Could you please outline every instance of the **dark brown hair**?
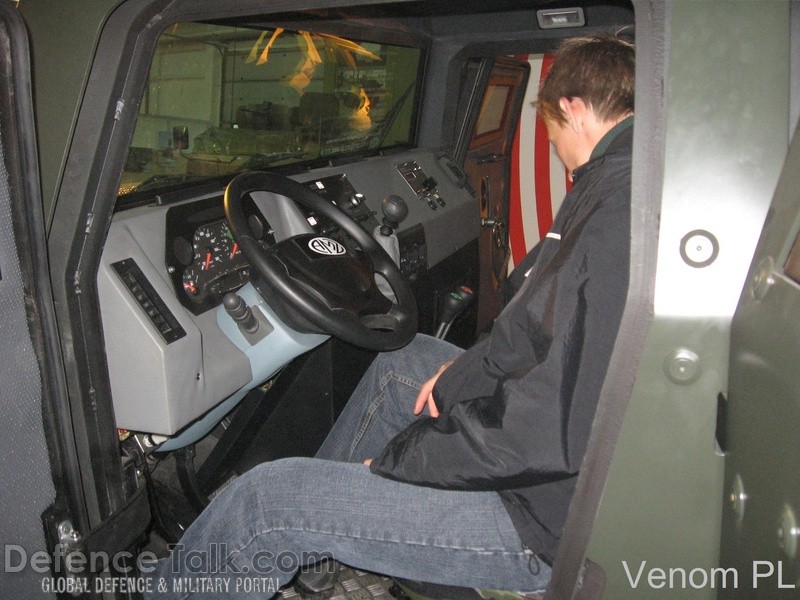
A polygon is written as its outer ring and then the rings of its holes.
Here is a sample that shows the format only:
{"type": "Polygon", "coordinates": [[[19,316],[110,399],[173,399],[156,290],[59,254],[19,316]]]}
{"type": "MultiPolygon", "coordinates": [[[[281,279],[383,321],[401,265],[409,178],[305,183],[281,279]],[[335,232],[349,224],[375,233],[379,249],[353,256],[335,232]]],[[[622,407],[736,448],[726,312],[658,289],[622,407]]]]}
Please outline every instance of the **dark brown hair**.
{"type": "Polygon", "coordinates": [[[635,50],[632,43],[615,35],[593,35],[566,39],[556,52],[551,68],[540,88],[536,104],[539,116],[547,120],[561,124],[566,123],[566,117],[559,106],[559,99],[580,97],[592,110],[599,120],[606,121],[617,119],[634,111],[635,50]]]}

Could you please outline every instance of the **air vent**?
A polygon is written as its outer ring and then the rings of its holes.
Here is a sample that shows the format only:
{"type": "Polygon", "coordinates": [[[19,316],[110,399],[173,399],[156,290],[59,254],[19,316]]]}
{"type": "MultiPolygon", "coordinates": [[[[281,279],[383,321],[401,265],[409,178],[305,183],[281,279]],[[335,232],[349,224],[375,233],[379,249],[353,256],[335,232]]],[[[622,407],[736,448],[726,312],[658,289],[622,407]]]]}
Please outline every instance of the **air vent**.
{"type": "Polygon", "coordinates": [[[545,29],[580,27],[585,25],[584,13],[582,8],[576,7],[577,8],[557,9],[549,9],[537,11],[537,18],[540,28],[545,29]]]}

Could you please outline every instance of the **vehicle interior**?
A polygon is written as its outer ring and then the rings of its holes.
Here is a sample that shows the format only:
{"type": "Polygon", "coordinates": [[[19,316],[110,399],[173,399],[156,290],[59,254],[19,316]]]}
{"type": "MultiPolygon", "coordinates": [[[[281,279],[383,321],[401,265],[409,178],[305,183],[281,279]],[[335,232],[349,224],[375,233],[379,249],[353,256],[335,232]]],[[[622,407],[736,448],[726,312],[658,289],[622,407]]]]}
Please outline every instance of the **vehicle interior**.
{"type": "Polygon", "coordinates": [[[223,486],[255,464],[288,456],[313,456],[375,353],[401,347],[418,331],[467,347],[487,332],[508,297],[507,274],[544,233],[568,183],[556,162],[545,172],[520,166],[530,152],[550,154],[546,141],[534,141],[535,118],[522,128],[549,53],[565,38],[595,32],[618,32],[635,39],[639,15],[628,0],[553,1],[271,2],[150,2],[121,2],[101,28],[74,130],[69,161],[83,161],[80,175],[59,181],[57,198],[44,200],[52,253],[73,279],[55,283],[57,312],[68,324],[71,363],[65,366],[80,485],[67,494],[72,512],[92,530],[119,515],[113,534],[94,537],[94,543],[131,547],[172,543],[223,486]],[[534,219],[517,211],[521,189],[537,187],[537,197],[554,196],[534,219]]]}
{"type": "MultiPolygon", "coordinates": [[[[636,88],[628,295],[545,598],[793,598],[800,583],[797,448],[800,289],[797,266],[800,154],[800,3],[790,0],[764,2],[611,0],[102,0],[0,0],[0,355],[0,502],[7,510],[0,527],[5,550],[0,596],[30,598],[43,594],[130,597],[137,593],[84,590],[80,582],[124,581],[144,548],[163,554],[215,493],[253,465],[285,456],[313,455],[372,358],[420,331],[466,347],[487,333],[510,295],[508,281],[529,249],[545,236],[569,184],[532,104],[555,49],[564,38],[599,31],[619,32],[636,42],[636,88]],[[58,557],[100,559],[84,568],[58,557]]],[[[338,591],[356,598],[389,593],[379,573],[376,590],[338,591]]],[[[463,599],[463,592],[425,595],[463,599]]]]}

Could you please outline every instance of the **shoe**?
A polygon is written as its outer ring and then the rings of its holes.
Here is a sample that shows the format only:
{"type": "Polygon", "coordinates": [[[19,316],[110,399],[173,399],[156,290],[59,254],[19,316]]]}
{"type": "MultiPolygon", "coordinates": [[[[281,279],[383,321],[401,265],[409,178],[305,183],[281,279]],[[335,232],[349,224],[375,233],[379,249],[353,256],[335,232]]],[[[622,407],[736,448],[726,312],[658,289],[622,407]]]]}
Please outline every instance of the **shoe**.
{"type": "Polygon", "coordinates": [[[296,586],[309,593],[316,594],[332,589],[338,581],[340,568],[340,563],[332,559],[326,559],[302,568],[294,582],[296,586]]]}

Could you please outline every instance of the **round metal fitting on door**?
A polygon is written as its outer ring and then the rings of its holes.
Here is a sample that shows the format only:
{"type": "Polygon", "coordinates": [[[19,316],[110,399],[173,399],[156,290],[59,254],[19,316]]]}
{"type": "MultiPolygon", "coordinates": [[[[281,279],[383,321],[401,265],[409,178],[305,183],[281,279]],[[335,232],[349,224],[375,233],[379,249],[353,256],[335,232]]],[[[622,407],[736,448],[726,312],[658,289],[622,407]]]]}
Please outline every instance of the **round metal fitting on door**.
{"type": "Polygon", "coordinates": [[[741,476],[737,473],[734,477],[731,489],[728,498],[732,509],[736,517],[737,526],[741,524],[744,518],[746,502],[748,498],[744,486],[741,476]]]}
{"type": "Polygon", "coordinates": [[[680,246],[680,254],[685,263],[694,268],[702,268],[708,266],[714,262],[718,256],[719,252],[719,243],[716,237],[711,233],[705,230],[698,229],[689,232],[681,239],[680,246]]]}
{"type": "Polygon", "coordinates": [[[664,363],[664,371],[669,380],[678,384],[688,384],[696,380],[700,373],[700,360],[697,354],[690,350],[685,348],[680,348],[668,355],[664,363]]]}

